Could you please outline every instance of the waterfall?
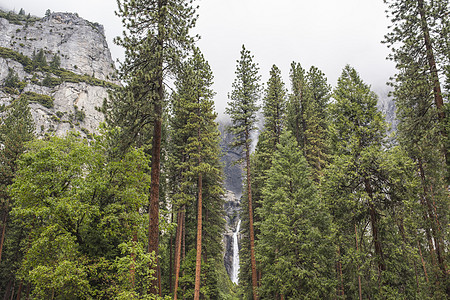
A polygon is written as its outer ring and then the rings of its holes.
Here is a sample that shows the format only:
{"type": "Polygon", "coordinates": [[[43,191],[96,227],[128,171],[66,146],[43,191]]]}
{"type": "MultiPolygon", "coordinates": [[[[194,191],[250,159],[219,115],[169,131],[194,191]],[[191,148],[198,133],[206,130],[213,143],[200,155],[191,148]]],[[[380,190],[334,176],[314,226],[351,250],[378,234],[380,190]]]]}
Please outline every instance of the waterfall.
{"type": "Polygon", "coordinates": [[[236,230],[233,234],[233,249],[232,274],[231,279],[233,283],[238,283],[239,263],[239,252],[238,239],[238,235],[240,228],[241,220],[239,220],[237,225],[236,230]]]}

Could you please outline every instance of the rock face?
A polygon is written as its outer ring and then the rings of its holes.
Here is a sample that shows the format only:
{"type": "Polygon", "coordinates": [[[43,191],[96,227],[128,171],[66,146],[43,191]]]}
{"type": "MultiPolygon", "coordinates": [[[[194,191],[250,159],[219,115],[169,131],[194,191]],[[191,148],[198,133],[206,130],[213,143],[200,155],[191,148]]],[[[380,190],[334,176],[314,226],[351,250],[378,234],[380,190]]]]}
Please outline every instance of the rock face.
{"type": "Polygon", "coordinates": [[[112,82],[112,77],[115,71],[113,61],[104,34],[103,26],[83,19],[72,13],[53,13],[48,16],[37,21],[24,22],[20,25],[11,23],[6,19],[0,17],[0,47],[7,48],[31,58],[42,49],[47,62],[51,61],[56,54],[60,58],[60,69],[86,78],[95,79],[98,81],[89,80],[68,82],[61,78],[59,83],[49,86],[42,83],[45,77],[58,78],[55,74],[38,70],[31,71],[15,59],[7,57],[0,57],[0,82],[2,86],[11,69],[17,74],[20,81],[27,84],[19,93],[7,93],[3,88],[0,92],[0,104],[7,104],[24,93],[31,92],[52,97],[54,101],[53,107],[45,107],[37,102],[30,104],[38,135],[42,135],[48,132],[62,135],[71,130],[76,130],[85,135],[96,131],[100,122],[104,119],[103,114],[96,109],[102,106],[103,100],[108,97],[108,88],[98,82],[112,82]]]}
{"type": "Polygon", "coordinates": [[[389,92],[387,91],[381,91],[377,93],[379,97],[377,105],[378,109],[384,114],[386,122],[391,125],[390,131],[394,131],[397,129],[398,121],[396,118],[396,110],[395,103],[391,97],[389,97],[389,92]]]}
{"type": "Polygon", "coordinates": [[[224,166],[225,182],[225,189],[234,193],[239,198],[242,193],[242,167],[234,162],[240,159],[240,155],[236,149],[231,148],[231,144],[233,139],[233,135],[225,129],[232,124],[228,121],[219,120],[219,130],[221,134],[221,140],[220,145],[223,155],[221,160],[224,166]]]}

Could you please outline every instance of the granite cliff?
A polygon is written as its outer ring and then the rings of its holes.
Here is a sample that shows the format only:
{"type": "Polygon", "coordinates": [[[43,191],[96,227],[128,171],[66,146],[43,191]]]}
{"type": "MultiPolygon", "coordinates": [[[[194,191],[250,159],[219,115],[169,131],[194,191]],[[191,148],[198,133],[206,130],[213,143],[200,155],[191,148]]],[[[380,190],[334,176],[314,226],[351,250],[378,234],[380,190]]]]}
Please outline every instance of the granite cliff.
{"type": "Polygon", "coordinates": [[[67,13],[52,13],[43,18],[28,17],[15,15],[10,19],[11,12],[7,16],[4,12],[0,18],[0,85],[0,104],[6,105],[18,97],[28,97],[35,125],[37,134],[54,133],[61,136],[70,130],[75,130],[87,135],[97,130],[99,123],[103,121],[103,115],[98,109],[102,104],[104,99],[108,97],[108,88],[114,85],[113,76],[115,71],[113,61],[104,34],[103,26],[80,18],[77,14],[67,13]]]}

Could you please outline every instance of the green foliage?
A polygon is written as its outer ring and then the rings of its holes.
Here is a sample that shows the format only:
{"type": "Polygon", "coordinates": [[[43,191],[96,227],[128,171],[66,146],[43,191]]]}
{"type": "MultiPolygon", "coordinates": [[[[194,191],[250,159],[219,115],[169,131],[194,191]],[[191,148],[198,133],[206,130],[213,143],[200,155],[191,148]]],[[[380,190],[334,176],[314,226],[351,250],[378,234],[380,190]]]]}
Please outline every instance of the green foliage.
{"type": "Polygon", "coordinates": [[[411,275],[420,276],[412,267],[412,262],[419,264],[419,260],[410,253],[415,246],[411,242],[409,233],[415,236],[417,228],[411,223],[409,214],[414,214],[417,181],[414,178],[414,165],[401,148],[388,149],[384,140],[386,127],[382,116],[376,107],[377,97],[361,79],[354,69],[348,66],[343,71],[333,95],[335,101],[331,106],[331,114],[330,133],[333,158],[332,162],[325,172],[323,183],[323,190],[329,209],[333,216],[337,234],[336,246],[337,258],[341,263],[342,272],[339,287],[345,291],[345,295],[356,298],[361,287],[362,296],[374,295],[378,297],[407,298],[415,298],[420,294],[411,275]]]}
{"type": "Polygon", "coordinates": [[[23,246],[21,242],[24,237],[24,230],[10,221],[10,210],[13,203],[8,192],[15,176],[17,169],[17,159],[22,155],[25,150],[25,143],[31,140],[33,136],[34,125],[28,103],[24,98],[15,99],[10,105],[1,108],[2,117],[0,120],[0,143],[2,146],[0,150],[0,207],[1,225],[0,238],[5,242],[0,249],[1,256],[0,273],[0,289],[4,290],[7,284],[17,273],[23,254],[21,250],[23,246]]]}
{"type": "Polygon", "coordinates": [[[120,244],[121,256],[117,258],[114,263],[114,266],[117,270],[117,286],[115,289],[115,295],[113,299],[117,300],[136,299],[149,300],[158,298],[154,295],[148,294],[149,284],[155,278],[153,269],[149,268],[149,266],[155,264],[155,259],[154,254],[145,252],[142,244],[137,245],[132,242],[120,244]],[[133,279],[130,270],[134,270],[134,277],[133,279]]]}
{"type": "Polygon", "coordinates": [[[60,62],[61,64],[60,56],[57,54],[55,54],[52,59],[49,65],[51,69],[55,70],[60,68],[60,62]]]}
{"type": "Polygon", "coordinates": [[[21,9],[18,14],[12,11],[6,12],[2,10],[0,10],[0,18],[2,18],[6,19],[11,23],[17,25],[22,25],[23,22],[27,23],[28,22],[34,22],[40,20],[40,18],[30,16],[29,13],[26,17],[23,9],[21,9]]]}
{"type": "Polygon", "coordinates": [[[64,69],[56,69],[51,72],[61,79],[58,79],[62,82],[70,82],[77,83],[84,82],[91,85],[95,86],[99,86],[111,88],[117,88],[117,85],[113,83],[107,81],[101,80],[91,76],[87,75],[79,75],[64,69]]]}
{"type": "Polygon", "coordinates": [[[33,102],[38,103],[47,108],[53,108],[54,102],[54,98],[50,96],[36,93],[32,92],[26,92],[22,94],[21,93],[20,98],[25,98],[28,102],[33,103],[33,102]]]}
{"type": "MultiPolygon", "coordinates": [[[[219,134],[215,120],[216,116],[213,99],[214,93],[211,88],[213,75],[208,64],[199,50],[195,48],[193,56],[185,62],[175,84],[177,92],[172,95],[172,117],[170,118],[171,134],[169,157],[169,175],[172,198],[172,205],[178,210],[185,205],[190,216],[186,218],[186,227],[195,229],[197,225],[196,219],[191,217],[196,215],[197,209],[196,200],[199,192],[198,183],[200,173],[202,176],[202,244],[202,257],[209,258],[201,264],[201,295],[206,299],[222,299],[218,287],[219,283],[216,265],[222,258],[222,243],[221,238],[224,228],[223,213],[223,203],[222,172],[220,163],[219,134]]],[[[185,275],[180,282],[180,294],[187,298],[192,298],[193,294],[195,277],[196,229],[191,232],[187,233],[186,251],[192,252],[183,262],[185,275]],[[194,261],[188,262],[189,258],[194,261]]]]}
{"type": "Polygon", "coordinates": [[[416,219],[408,224],[417,231],[409,234],[415,236],[414,252],[421,251],[421,259],[430,267],[426,275],[421,273],[421,280],[427,284],[420,284],[422,296],[437,299],[450,296],[449,274],[446,270],[449,260],[445,248],[450,235],[449,227],[441,224],[449,224],[450,216],[448,191],[449,171],[447,118],[444,101],[448,99],[448,86],[443,85],[450,59],[448,48],[441,44],[447,44],[450,25],[448,21],[449,0],[427,1],[418,0],[405,3],[398,1],[385,1],[389,6],[388,13],[392,20],[392,28],[383,41],[392,49],[391,59],[395,61],[398,72],[390,84],[394,88],[393,95],[397,109],[398,127],[397,141],[414,161],[415,167],[414,173],[420,180],[420,191],[416,195],[416,219]],[[441,104],[438,100],[441,93],[444,98],[441,104]]]}
{"type": "Polygon", "coordinates": [[[317,191],[311,181],[306,160],[302,155],[292,134],[288,130],[280,136],[280,142],[274,155],[271,168],[268,172],[267,181],[263,190],[263,199],[257,214],[263,219],[257,224],[260,230],[257,242],[257,254],[263,276],[259,290],[260,296],[265,299],[275,298],[277,294],[283,294],[286,298],[299,299],[325,299],[333,297],[334,287],[334,279],[330,271],[333,267],[334,254],[331,245],[332,238],[331,231],[331,219],[319,197],[317,191]]]}
{"type": "Polygon", "coordinates": [[[11,68],[9,68],[8,71],[7,77],[6,77],[4,82],[4,86],[12,88],[16,88],[19,82],[19,78],[16,72],[11,68]]]}
{"type": "Polygon", "coordinates": [[[32,60],[34,65],[38,68],[44,68],[48,66],[44,51],[43,49],[40,49],[37,54],[34,51],[33,53],[32,60]]]}
{"type": "MultiPolygon", "coordinates": [[[[29,144],[29,149],[19,162],[19,170],[14,184],[11,189],[11,194],[15,203],[13,210],[14,221],[28,231],[29,247],[25,249],[25,256],[21,264],[20,276],[24,281],[33,283],[32,293],[36,298],[54,293],[56,297],[76,297],[80,299],[90,298],[94,295],[114,295],[120,298],[128,292],[145,296],[149,275],[147,265],[154,259],[144,253],[142,244],[132,242],[134,236],[139,240],[145,240],[147,219],[139,212],[148,203],[147,192],[149,185],[148,160],[141,150],[130,151],[118,160],[112,160],[106,155],[114,145],[106,132],[103,137],[96,137],[91,145],[73,136],[35,141],[29,144]],[[129,259],[129,251],[135,251],[136,283],[134,289],[129,286],[129,281],[125,279],[130,273],[124,271],[129,259]],[[109,261],[109,271],[99,277],[93,277],[92,273],[97,267],[96,263],[101,258],[109,261]],[[121,275],[110,282],[101,280],[109,272],[121,275]],[[124,243],[133,247],[121,246],[124,252],[119,251],[119,245],[124,243]]],[[[154,299],[149,296],[144,299],[154,299]]]]}
{"type": "Polygon", "coordinates": [[[299,146],[303,149],[304,147],[304,131],[306,130],[305,117],[304,119],[305,109],[306,85],[305,74],[305,70],[301,67],[300,63],[291,62],[291,68],[290,72],[291,88],[292,92],[289,96],[286,106],[286,124],[287,130],[291,131],[296,139],[299,146]]]}
{"type": "Polygon", "coordinates": [[[75,119],[82,122],[85,119],[86,115],[84,110],[79,110],[77,106],[75,104],[74,108],[75,112],[75,119]]]}
{"type": "Polygon", "coordinates": [[[21,82],[16,72],[11,68],[10,69],[9,67],[7,76],[4,81],[3,86],[4,84],[3,90],[8,93],[11,94],[18,94],[22,92],[26,85],[26,82],[21,82]]]}
{"type": "Polygon", "coordinates": [[[56,77],[50,76],[50,74],[47,74],[43,80],[42,83],[43,86],[50,87],[54,87],[62,83],[61,79],[56,77]]]}
{"type": "Polygon", "coordinates": [[[232,125],[229,129],[234,135],[233,147],[239,148],[244,146],[247,147],[251,144],[250,134],[255,128],[256,118],[256,114],[259,109],[257,103],[260,93],[260,75],[258,75],[259,68],[253,61],[253,57],[248,49],[247,51],[243,45],[242,47],[240,60],[237,61],[236,72],[236,77],[232,85],[233,90],[229,96],[230,102],[228,102],[229,107],[226,108],[226,113],[231,116],[232,125]]]}
{"type": "Polygon", "coordinates": [[[286,92],[281,77],[281,71],[274,65],[273,65],[270,72],[270,77],[268,81],[263,102],[264,130],[266,134],[267,141],[271,146],[274,151],[275,149],[282,131],[284,129],[285,125],[286,97],[286,92]]]}
{"type": "Polygon", "coordinates": [[[20,63],[24,66],[25,71],[30,72],[33,70],[33,60],[28,57],[11,49],[3,47],[0,47],[0,56],[3,58],[8,59],[12,59],[20,63]]]}

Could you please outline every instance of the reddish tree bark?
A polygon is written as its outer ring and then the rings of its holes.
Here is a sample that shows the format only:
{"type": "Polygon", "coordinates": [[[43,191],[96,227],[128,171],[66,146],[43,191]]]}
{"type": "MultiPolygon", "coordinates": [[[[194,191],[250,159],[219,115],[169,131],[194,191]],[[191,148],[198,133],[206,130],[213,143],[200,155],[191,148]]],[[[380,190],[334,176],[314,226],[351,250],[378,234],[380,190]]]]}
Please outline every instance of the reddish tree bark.
{"type": "Polygon", "coordinates": [[[3,218],[1,221],[2,223],[1,229],[0,246],[0,263],[1,261],[2,255],[2,251],[5,237],[6,231],[7,220],[8,212],[8,201],[7,201],[5,206],[5,210],[3,218]]]}
{"type": "Polygon", "coordinates": [[[182,246],[182,237],[184,218],[184,212],[185,206],[183,206],[183,208],[178,212],[177,217],[178,220],[177,225],[176,239],[175,252],[175,266],[174,264],[175,272],[174,297],[174,300],[177,300],[177,293],[179,280],[180,266],[180,262],[182,246]]]}
{"type": "Polygon", "coordinates": [[[197,213],[198,211],[197,220],[197,238],[196,261],[195,284],[194,295],[194,300],[199,300],[200,296],[200,288],[201,266],[201,258],[202,236],[202,175],[200,172],[198,180],[198,204],[197,213]]]}
{"type": "MultiPolygon", "coordinates": [[[[156,279],[151,284],[150,293],[154,294],[158,293],[159,280],[158,275],[158,269],[159,261],[158,263],[159,233],[159,191],[160,169],[161,132],[162,125],[161,116],[155,117],[153,143],[152,151],[151,174],[150,202],[149,207],[149,219],[148,242],[148,253],[155,253],[156,264],[152,265],[156,279]]],[[[154,105],[160,108],[156,111],[161,111],[160,105],[154,105]]]]}

